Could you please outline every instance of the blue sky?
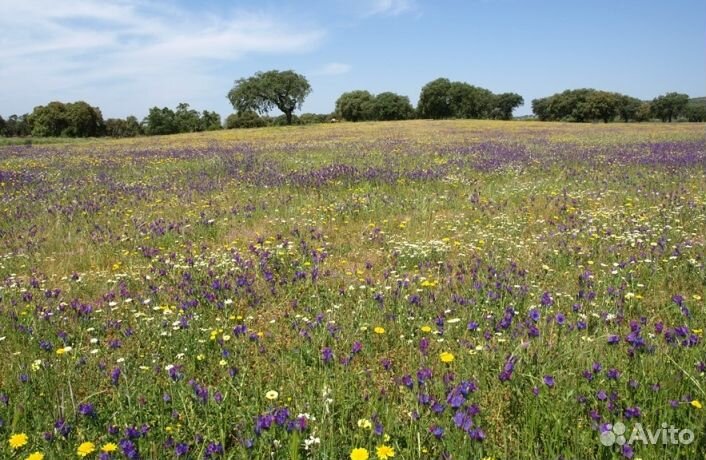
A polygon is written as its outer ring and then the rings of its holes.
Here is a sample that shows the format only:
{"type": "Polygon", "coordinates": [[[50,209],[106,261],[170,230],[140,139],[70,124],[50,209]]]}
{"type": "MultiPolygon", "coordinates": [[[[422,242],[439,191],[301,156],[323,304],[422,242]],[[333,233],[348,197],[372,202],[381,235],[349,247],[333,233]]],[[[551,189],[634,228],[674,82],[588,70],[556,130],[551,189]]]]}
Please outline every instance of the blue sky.
{"type": "Polygon", "coordinates": [[[622,92],[645,99],[673,90],[696,96],[706,95],[706,2],[702,0],[359,0],[207,1],[89,0],[0,0],[0,115],[30,112],[34,106],[54,100],[84,100],[101,108],[105,118],[133,114],[142,118],[153,105],[174,107],[183,100],[198,110],[214,110],[225,116],[233,111],[225,96],[236,78],[251,76],[257,70],[292,69],[307,76],[314,90],[302,108],[308,112],[331,112],[340,93],[360,88],[373,92],[392,91],[407,95],[415,104],[423,84],[442,75],[500,92],[512,91],[521,94],[527,103],[515,115],[530,113],[530,100],[569,88],[588,87],[622,92]]]}

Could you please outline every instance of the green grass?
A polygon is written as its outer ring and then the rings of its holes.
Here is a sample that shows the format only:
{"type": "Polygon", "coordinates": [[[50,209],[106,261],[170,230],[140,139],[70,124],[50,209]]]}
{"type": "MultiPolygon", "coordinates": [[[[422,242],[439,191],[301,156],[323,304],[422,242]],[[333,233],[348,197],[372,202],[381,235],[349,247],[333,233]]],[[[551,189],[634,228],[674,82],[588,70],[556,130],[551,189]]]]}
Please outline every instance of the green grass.
{"type": "Polygon", "coordinates": [[[393,447],[397,458],[622,458],[625,453],[599,443],[599,425],[618,422],[657,430],[664,423],[696,433],[690,445],[631,445],[638,458],[701,458],[706,451],[704,373],[706,180],[703,124],[583,125],[526,122],[410,121],[241,130],[0,150],[0,351],[5,354],[0,373],[0,458],[23,458],[38,450],[48,459],[73,458],[82,442],[124,444],[110,458],[126,458],[132,442],[143,458],[174,458],[180,443],[190,448],[186,458],[201,458],[218,443],[224,458],[347,459],[354,448],[393,447]],[[26,433],[30,442],[15,450],[8,444],[11,434],[26,433]],[[516,361],[510,379],[499,378],[511,355],[516,361]],[[473,428],[462,429],[459,411],[470,411],[473,428]],[[126,428],[145,425],[144,434],[129,439],[126,428]],[[82,415],[80,406],[91,403],[96,415],[82,415]],[[296,424],[298,413],[310,416],[306,426],[296,424]],[[441,352],[453,353],[453,362],[441,362],[441,352]],[[60,418],[72,427],[68,432],[55,424],[60,418]]]}

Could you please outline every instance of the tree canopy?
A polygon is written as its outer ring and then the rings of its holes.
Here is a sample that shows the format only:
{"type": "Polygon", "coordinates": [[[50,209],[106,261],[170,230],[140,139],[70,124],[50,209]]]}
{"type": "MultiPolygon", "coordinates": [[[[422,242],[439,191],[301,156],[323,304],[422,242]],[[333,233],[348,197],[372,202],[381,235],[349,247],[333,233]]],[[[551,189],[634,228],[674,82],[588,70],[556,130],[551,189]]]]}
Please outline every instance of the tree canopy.
{"type": "Polygon", "coordinates": [[[31,127],[31,135],[39,137],[58,136],[75,137],[93,137],[103,135],[104,129],[104,123],[100,109],[91,106],[83,101],[66,104],[58,101],[54,101],[44,106],[37,106],[29,116],[28,121],[31,127]]]}
{"type": "Polygon", "coordinates": [[[587,88],[567,90],[548,97],[532,100],[532,108],[535,115],[542,121],[569,121],[578,122],[601,121],[608,123],[618,118],[626,122],[631,121],[643,121],[649,118],[650,109],[648,104],[637,99],[623,94],[587,88]]]}
{"type": "Polygon", "coordinates": [[[512,118],[512,112],[525,102],[520,95],[513,93],[503,93],[497,95],[487,89],[471,85],[465,82],[451,81],[445,78],[439,78],[426,84],[421,91],[417,111],[421,118],[443,119],[448,118],[460,118],[483,119],[491,118],[508,120],[512,118]]]}
{"type": "Polygon", "coordinates": [[[414,109],[410,102],[408,97],[391,92],[384,92],[379,94],[375,97],[373,107],[374,115],[374,119],[379,120],[406,120],[414,117],[414,109]]]}
{"type": "Polygon", "coordinates": [[[305,99],[311,93],[311,87],[305,77],[291,70],[283,71],[272,70],[265,72],[258,72],[253,76],[237,80],[227,96],[236,111],[254,111],[264,115],[275,107],[285,114],[287,124],[291,124],[293,111],[300,108],[305,99]]]}
{"type": "Polygon", "coordinates": [[[682,115],[689,102],[689,95],[675,92],[671,92],[657,97],[651,102],[651,109],[654,116],[660,119],[664,122],[672,122],[672,120],[680,115],[682,115]]]}
{"type": "Polygon", "coordinates": [[[343,119],[354,122],[361,121],[373,120],[375,115],[375,97],[369,91],[363,90],[357,90],[344,93],[338,98],[335,104],[335,112],[343,119]]]}

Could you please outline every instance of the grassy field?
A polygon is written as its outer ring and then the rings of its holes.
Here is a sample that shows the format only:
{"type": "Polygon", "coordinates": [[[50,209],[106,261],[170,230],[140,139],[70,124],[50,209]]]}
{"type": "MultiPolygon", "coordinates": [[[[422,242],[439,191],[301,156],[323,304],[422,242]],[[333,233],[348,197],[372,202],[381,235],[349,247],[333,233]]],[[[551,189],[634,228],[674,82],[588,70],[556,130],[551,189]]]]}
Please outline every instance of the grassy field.
{"type": "Polygon", "coordinates": [[[703,458],[706,451],[706,351],[702,337],[706,321],[706,151],[703,124],[556,124],[531,122],[409,121],[258,129],[139,139],[0,148],[0,353],[0,458],[43,458],[420,459],[522,459],[703,458]],[[618,421],[627,425],[626,439],[638,422],[645,430],[674,429],[693,431],[692,442],[604,444],[618,421]]]}

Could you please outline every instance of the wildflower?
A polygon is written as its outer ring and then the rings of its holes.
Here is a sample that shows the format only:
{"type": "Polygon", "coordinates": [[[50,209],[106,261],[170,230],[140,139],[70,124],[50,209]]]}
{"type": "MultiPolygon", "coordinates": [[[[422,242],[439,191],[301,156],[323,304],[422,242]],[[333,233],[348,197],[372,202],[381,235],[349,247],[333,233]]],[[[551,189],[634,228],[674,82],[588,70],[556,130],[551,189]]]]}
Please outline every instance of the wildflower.
{"type": "Polygon", "coordinates": [[[551,375],[546,375],[543,377],[543,381],[545,385],[551,388],[555,385],[555,381],[553,376],[551,375]]]}
{"type": "Polygon", "coordinates": [[[118,447],[115,443],[109,442],[108,442],[101,447],[101,451],[106,453],[110,453],[115,451],[119,448],[118,447]]]}
{"type": "Polygon", "coordinates": [[[333,353],[330,347],[324,347],[321,352],[322,361],[325,363],[330,363],[333,359],[333,353]]]}
{"type": "Polygon", "coordinates": [[[44,458],[44,454],[40,452],[36,451],[36,452],[31,453],[27,458],[26,460],[43,460],[44,458]]]}
{"type": "Polygon", "coordinates": [[[265,398],[271,401],[275,400],[277,399],[279,395],[277,391],[273,390],[266,391],[265,398]]]}
{"type": "Polygon", "coordinates": [[[428,333],[432,331],[432,328],[430,326],[426,325],[421,327],[421,331],[425,333],[428,333]]]}
{"type": "Polygon", "coordinates": [[[454,361],[455,357],[452,353],[448,352],[441,352],[439,356],[441,361],[444,363],[450,363],[454,361]]]}
{"type": "Polygon", "coordinates": [[[377,458],[382,460],[386,460],[395,456],[395,452],[394,448],[391,447],[386,445],[381,445],[376,448],[376,452],[377,458]]]}
{"type": "Polygon", "coordinates": [[[702,403],[698,400],[692,400],[690,404],[695,408],[698,409],[702,409],[703,407],[702,403]]]}
{"type": "Polygon", "coordinates": [[[9,440],[9,444],[11,448],[17,450],[24,446],[28,443],[28,436],[24,433],[20,433],[18,434],[14,434],[10,436],[9,440]]]}
{"type": "Polygon", "coordinates": [[[350,456],[350,460],[368,460],[369,458],[369,452],[364,448],[355,448],[351,451],[350,456]]]}
{"type": "Polygon", "coordinates": [[[385,333],[385,329],[382,327],[378,326],[373,329],[376,334],[383,334],[385,333]]]}
{"type": "Polygon", "coordinates": [[[372,424],[370,420],[366,419],[359,419],[357,423],[358,427],[361,428],[366,429],[370,429],[372,426],[372,424]]]}
{"type": "Polygon", "coordinates": [[[77,453],[79,457],[85,457],[89,455],[94,452],[95,452],[96,448],[95,444],[91,442],[85,442],[81,444],[80,444],[78,448],[77,449],[77,453]]]}

